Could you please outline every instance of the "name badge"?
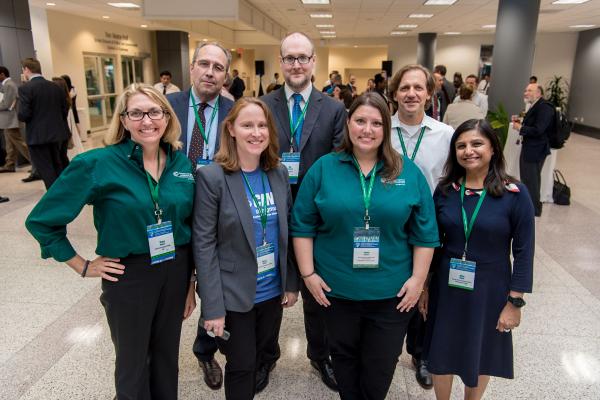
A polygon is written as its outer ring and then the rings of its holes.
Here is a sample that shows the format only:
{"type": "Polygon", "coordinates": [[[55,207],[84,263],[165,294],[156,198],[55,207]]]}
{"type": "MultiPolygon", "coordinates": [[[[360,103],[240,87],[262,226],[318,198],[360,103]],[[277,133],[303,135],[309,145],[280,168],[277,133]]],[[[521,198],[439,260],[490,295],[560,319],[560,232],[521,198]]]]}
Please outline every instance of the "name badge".
{"type": "Polygon", "coordinates": [[[298,181],[299,172],[300,164],[300,152],[288,152],[286,153],[282,153],[282,164],[287,168],[289,177],[289,184],[296,184],[298,181]]]}
{"type": "Polygon", "coordinates": [[[353,268],[372,268],[370,269],[378,268],[379,259],[380,228],[371,226],[368,230],[363,227],[355,227],[353,237],[353,268]]]}
{"type": "Polygon", "coordinates": [[[166,221],[159,224],[147,225],[147,234],[152,265],[160,263],[169,260],[175,259],[175,249],[172,225],[170,221],[166,221]]]}
{"type": "Polygon", "coordinates": [[[266,243],[256,248],[257,260],[258,272],[257,276],[257,280],[261,280],[270,277],[275,276],[275,251],[273,243],[266,243]]]}
{"type": "Polygon", "coordinates": [[[212,164],[212,160],[204,158],[198,158],[196,164],[196,170],[200,169],[202,167],[212,164]]]}
{"type": "Polygon", "coordinates": [[[448,286],[473,291],[474,289],[476,263],[472,261],[469,261],[456,258],[451,258],[450,263],[449,277],[448,286]]]}

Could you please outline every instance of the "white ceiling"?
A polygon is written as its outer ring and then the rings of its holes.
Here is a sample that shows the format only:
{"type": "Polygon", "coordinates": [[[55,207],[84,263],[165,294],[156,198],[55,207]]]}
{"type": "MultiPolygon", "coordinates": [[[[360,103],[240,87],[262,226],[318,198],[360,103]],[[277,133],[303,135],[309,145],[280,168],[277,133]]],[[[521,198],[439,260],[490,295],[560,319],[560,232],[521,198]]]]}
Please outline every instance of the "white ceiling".
{"type": "MultiPolygon", "coordinates": [[[[498,0],[459,0],[451,6],[424,6],[425,0],[330,0],[331,4],[326,6],[303,5],[300,0],[248,0],[249,3],[283,26],[289,31],[302,31],[316,39],[322,37],[316,24],[334,24],[336,28],[320,29],[335,31],[338,39],[358,39],[362,45],[368,44],[375,45],[387,43],[390,37],[390,32],[396,30],[408,30],[407,36],[415,35],[420,32],[436,32],[442,34],[450,31],[465,34],[476,34],[493,33],[494,29],[483,29],[482,25],[495,24],[497,14],[498,0]],[[308,15],[314,12],[328,12],[333,14],[333,19],[313,19],[308,15]],[[407,18],[410,13],[421,13],[434,14],[433,18],[425,19],[407,18]],[[398,29],[398,24],[418,24],[416,29],[398,29]]],[[[147,20],[143,17],[141,9],[131,11],[118,9],[107,5],[107,1],[99,0],[52,0],[57,6],[47,6],[45,0],[28,0],[31,5],[101,20],[103,15],[111,17],[106,21],[139,28],[142,23],[147,25],[149,30],[182,29],[182,26],[189,26],[192,39],[198,40],[202,38],[217,39],[209,36],[209,32],[197,31],[207,24],[197,24],[190,21],[147,20]]],[[[541,0],[541,9],[538,24],[538,32],[563,32],[581,30],[569,28],[570,25],[583,24],[594,24],[600,28],[600,0],[593,0],[577,5],[553,5],[551,0],[541,0]]],[[[240,21],[226,21],[220,20],[212,22],[233,32],[238,39],[245,44],[270,44],[277,43],[277,39],[258,32],[252,27],[240,21]],[[255,43],[247,43],[243,38],[245,32],[250,34],[255,43]]],[[[143,0],[128,0],[141,5],[143,0]]]]}

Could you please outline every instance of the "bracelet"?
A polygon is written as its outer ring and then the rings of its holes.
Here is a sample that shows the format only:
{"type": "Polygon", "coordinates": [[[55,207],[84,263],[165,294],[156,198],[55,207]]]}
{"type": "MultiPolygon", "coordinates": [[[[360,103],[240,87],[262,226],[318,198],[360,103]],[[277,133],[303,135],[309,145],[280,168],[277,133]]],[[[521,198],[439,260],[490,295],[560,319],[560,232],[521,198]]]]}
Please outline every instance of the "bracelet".
{"type": "Polygon", "coordinates": [[[315,272],[317,271],[312,270],[314,271],[309,274],[305,275],[300,274],[301,278],[304,279],[305,279],[317,273],[315,272]]]}
{"type": "Polygon", "coordinates": [[[84,266],[84,267],[81,273],[81,277],[83,278],[85,277],[89,266],[91,262],[89,261],[91,260],[86,260],[84,266]]]}

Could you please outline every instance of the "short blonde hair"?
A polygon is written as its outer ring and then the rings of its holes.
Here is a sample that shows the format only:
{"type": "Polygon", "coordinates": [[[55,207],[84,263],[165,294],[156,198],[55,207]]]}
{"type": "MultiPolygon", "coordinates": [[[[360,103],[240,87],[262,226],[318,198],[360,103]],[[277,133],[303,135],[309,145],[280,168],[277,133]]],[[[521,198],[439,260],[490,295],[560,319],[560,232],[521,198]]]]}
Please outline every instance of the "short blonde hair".
{"type": "Polygon", "coordinates": [[[228,125],[233,125],[238,117],[241,110],[248,106],[253,104],[258,106],[263,110],[269,132],[269,145],[262,153],[260,157],[260,165],[262,169],[266,171],[278,167],[280,163],[279,152],[279,141],[273,118],[267,106],[263,101],[256,98],[248,97],[242,97],[235,102],[234,105],[224,120],[222,124],[219,149],[214,157],[214,161],[219,164],[228,172],[234,172],[241,169],[237,152],[236,140],[231,134],[228,125]]]}
{"type": "Polygon", "coordinates": [[[130,137],[130,133],[125,128],[121,120],[121,118],[127,110],[128,101],[133,95],[142,94],[146,96],[161,107],[166,113],[165,118],[168,118],[167,126],[161,140],[162,141],[171,145],[174,150],[178,150],[183,146],[179,140],[181,133],[181,127],[173,109],[165,97],[160,92],[150,85],[141,83],[134,83],[127,87],[122,94],[118,97],[110,125],[104,139],[104,144],[109,145],[121,143],[125,139],[130,137]]]}

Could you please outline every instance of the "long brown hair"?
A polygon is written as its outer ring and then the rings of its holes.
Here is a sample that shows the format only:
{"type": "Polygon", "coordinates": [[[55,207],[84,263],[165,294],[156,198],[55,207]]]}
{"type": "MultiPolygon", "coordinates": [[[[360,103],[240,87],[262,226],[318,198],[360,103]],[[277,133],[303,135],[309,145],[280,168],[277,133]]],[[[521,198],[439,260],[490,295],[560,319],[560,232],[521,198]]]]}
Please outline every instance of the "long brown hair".
{"type": "Polygon", "coordinates": [[[260,160],[260,165],[262,169],[266,171],[278,167],[280,163],[279,154],[279,144],[278,137],[273,118],[266,104],[262,101],[256,98],[248,97],[244,97],[237,100],[225,119],[223,120],[220,138],[219,150],[214,157],[214,161],[222,166],[225,171],[230,172],[234,172],[241,169],[237,152],[236,142],[236,138],[232,136],[229,126],[234,124],[242,109],[253,104],[259,106],[263,111],[267,122],[267,126],[269,133],[269,143],[267,148],[261,153],[260,160]]]}
{"type": "MultiPolygon", "coordinates": [[[[383,140],[378,149],[378,159],[383,161],[382,177],[387,181],[395,180],[402,173],[403,162],[401,157],[393,148],[391,142],[391,119],[388,107],[384,100],[378,93],[372,92],[366,92],[356,98],[352,104],[348,112],[348,122],[356,110],[361,106],[369,106],[378,110],[381,116],[383,125],[383,140]]],[[[342,142],[337,151],[341,152],[343,151],[349,154],[353,154],[353,146],[350,137],[347,125],[342,142]]]]}
{"type": "Polygon", "coordinates": [[[65,93],[66,98],[68,107],[70,109],[72,105],[72,101],[70,95],[70,91],[68,87],[67,82],[61,77],[54,77],[53,76],[52,81],[60,87],[65,93]]]}

